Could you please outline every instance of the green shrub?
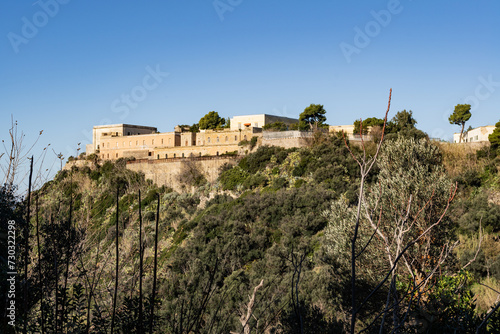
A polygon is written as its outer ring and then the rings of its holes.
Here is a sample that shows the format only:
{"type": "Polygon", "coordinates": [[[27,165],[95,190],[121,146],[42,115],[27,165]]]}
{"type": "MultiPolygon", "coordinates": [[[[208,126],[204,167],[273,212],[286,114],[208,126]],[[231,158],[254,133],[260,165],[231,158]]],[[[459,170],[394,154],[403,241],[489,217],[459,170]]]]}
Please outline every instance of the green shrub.
{"type": "Polygon", "coordinates": [[[259,173],[255,173],[257,174],[252,174],[247,177],[247,178],[243,183],[244,190],[245,189],[252,189],[256,188],[260,186],[266,186],[267,184],[267,178],[263,175],[259,173]]]}
{"type": "Polygon", "coordinates": [[[224,190],[235,190],[238,185],[243,183],[248,176],[249,174],[245,171],[240,168],[240,167],[237,166],[233,168],[224,172],[219,176],[219,180],[224,190]]]}

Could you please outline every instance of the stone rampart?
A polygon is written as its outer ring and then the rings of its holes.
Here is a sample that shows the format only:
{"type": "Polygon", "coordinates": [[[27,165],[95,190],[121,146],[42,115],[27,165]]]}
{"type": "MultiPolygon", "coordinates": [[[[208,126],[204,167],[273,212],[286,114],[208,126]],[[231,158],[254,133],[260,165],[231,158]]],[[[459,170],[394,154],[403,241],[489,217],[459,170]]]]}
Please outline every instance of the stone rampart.
{"type": "Polygon", "coordinates": [[[226,163],[236,164],[240,158],[232,156],[212,156],[208,157],[180,158],[175,158],[155,160],[150,160],[146,159],[127,162],[127,169],[145,174],[146,179],[150,179],[159,186],[166,186],[178,191],[183,191],[183,187],[179,180],[182,172],[193,166],[201,172],[209,182],[215,182],[218,176],[220,167],[226,163]]]}

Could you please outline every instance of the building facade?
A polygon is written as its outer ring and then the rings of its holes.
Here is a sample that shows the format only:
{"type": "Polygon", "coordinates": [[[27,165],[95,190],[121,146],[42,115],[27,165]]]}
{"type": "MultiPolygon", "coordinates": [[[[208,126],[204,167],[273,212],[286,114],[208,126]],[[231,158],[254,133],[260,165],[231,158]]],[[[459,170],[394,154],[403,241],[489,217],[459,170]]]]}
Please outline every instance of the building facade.
{"type": "Polygon", "coordinates": [[[258,114],[254,115],[233,116],[230,120],[230,129],[234,131],[250,127],[257,127],[262,128],[266,125],[276,122],[282,122],[287,125],[290,125],[294,123],[298,123],[298,119],[291,118],[279,116],[264,114],[258,114]]]}
{"type": "Polygon", "coordinates": [[[157,127],[142,126],[126,124],[114,124],[112,125],[102,125],[93,127],[93,140],[92,144],[86,145],[86,153],[89,154],[95,153],[103,148],[101,141],[106,139],[127,136],[139,135],[144,134],[153,134],[157,132],[157,127]]]}
{"type": "MultiPolygon", "coordinates": [[[[494,131],[495,127],[496,126],[490,125],[486,125],[488,126],[483,126],[472,129],[464,133],[462,137],[462,143],[479,142],[487,142],[489,141],[488,136],[494,131]]],[[[455,143],[459,143],[460,139],[460,133],[454,133],[453,138],[453,142],[455,143]]]]}
{"type": "Polygon", "coordinates": [[[93,143],[86,146],[87,155],[94,153],[104,160],[115,160],[121,158],[152,159],[162,159],[186,157],[215,156],[226,154],[241,154],[243,149],[240,143],[251,140],[254,136],[261,143],[262,127],[267,124],[279,121],[289,124],[296,123],[297,119],[271,115],[262,114],[258,115],[235,116],[231,120],[231,129],[202,130],[195,132],[191,132],[187,129],[176,126],[174,132],[158,132],[156,127],[122,124],[94,126],[93,131],[93,143]]]}

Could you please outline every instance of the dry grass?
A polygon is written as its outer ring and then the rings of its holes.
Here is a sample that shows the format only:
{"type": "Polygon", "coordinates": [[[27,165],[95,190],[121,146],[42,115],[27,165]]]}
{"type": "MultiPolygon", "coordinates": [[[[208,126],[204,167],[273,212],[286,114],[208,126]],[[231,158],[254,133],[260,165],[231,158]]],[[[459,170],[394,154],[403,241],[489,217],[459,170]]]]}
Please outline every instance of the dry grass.
{"type": "Polygon", "coordinates": [[[500,299],[500,282],[493,277],[487,277],[479,283],[473,286],[473,291],[476,298],[477,307],[478,311],[484,312],[489,311],[491,307],[495,305],[500,299]]]}
{"type": "Polygon", "coordinates": [[[477,159],[476,152],[485,145],[478,144],[474,145],[465,143],[463,144],[446,143],[438,142],[437,144],[443,153],[443,163],[450,177],[455,177],[467,171],[479,171],[483,169],[487,161],[477,159]]]}

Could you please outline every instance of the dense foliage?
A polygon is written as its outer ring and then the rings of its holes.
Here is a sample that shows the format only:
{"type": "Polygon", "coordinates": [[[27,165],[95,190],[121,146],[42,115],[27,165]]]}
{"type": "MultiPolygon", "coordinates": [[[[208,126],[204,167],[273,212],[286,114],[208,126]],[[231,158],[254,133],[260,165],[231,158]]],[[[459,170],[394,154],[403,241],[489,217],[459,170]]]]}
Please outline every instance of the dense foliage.
{"type": "MultiPolygon", "coordinates": [[[[156,333],[342,333],[348,329],[351,302],[350,253],[353,221],[359,197],[360,183],[359,168],[354,158],[364,154],[359,146],[350,145],[351,153],[342,138],[318,133],[308,148],[290,149],[263,146],[241,159],[237,165],[224,165],[216,184],[208,184],[196,164],[188,161],[180,178],[188,191],[181,194],[156,185],[126,168],[126,161],[100,163],[93,161],[86,167],[64,170],[32,195],[30,229],[30,268],[26,282],[18,280],[19,306],[25,288],[29,287],[28,310],[19,308],[18,331],[26,323],[30,331],[81,333],[108,333],[115,312],[115,331],[135,333],[148,329],[151,320],[156,333]],[[144,261],[143,289],[139,292],[140,274],[139,210],[141,212],[144,261]],[[119,246],[118,306],[113,313],[116,241],[119,246]],[[158,240],[156,299],[152,297],[155,259],[154,245],[156,236],[158,240]],[[143,198],[138,201],[139,189],[143,198]]],[[[393,280],[383,281],[390,269],[388,258],[398,254],[394,242],[388,248],[367,220],[361,221],[357,287],[360,299],[373,294],[359,311],[359,329],[368,327],[378,333],[387,299],[400,302],[385,320],[385,328],[389,333],[399,323],[401,332],[471,333],[484,322],[481,331],[494,333],[500,322],[499,312],[488,313],[497,302],[495,291],[500,290],[500,178],[497,161],[489,155],[463,157],[476,159],[471,166],[458,160],[456,170],[451,171],[450,148],[429,142],[416,128],[411,112],[403,111],[391,121],[391,128],[400,131],[384,144],[377,164],[366,180],[366,208],[371,207],[379,232],[406,245],[445,213],[437,228],[410,247],[394,272],[393,280]],[[429,277],[423,290],[414,293],[416,280],[411,277],[429,277]],[[460,187],[447,212],[450,190],[456,181],[460,187]],[[407,226],[401,216],[414,226],[397,239],[398,229],[407,226]],[[392,290],[398,294],[387,298],[392,290]]],[[[25,203],[2,190],[0,205],[1,215],[24,221],[25,203]]],[[[374,154],[374,148],[367,144],[365,153],[374,154]]],[[[1,332],[13,331],[4,323],[1,332]]]]}
{"type": "Polygon", "coordinates": [[[199,129],[213,129],[222,128],[226,124],[226,120],[222,117],[219,116],[218,112],[212,111],[208,113],[200,119],[198,123],[199,129]]]}
{"type": "Polygon", "coordinates": [[[303,112],[299,116],[299,121],[298,126],[300,130],[305,130],[316,129],[323,126],[326,120],[326,115],[325,117],[326,111],[323,105],[317,104],[312,104],[305,108],[303,112]]]}

